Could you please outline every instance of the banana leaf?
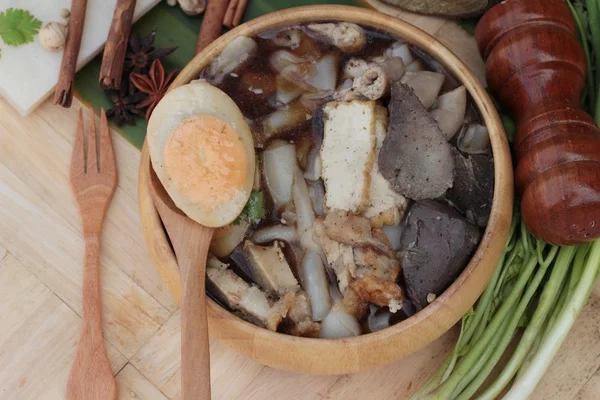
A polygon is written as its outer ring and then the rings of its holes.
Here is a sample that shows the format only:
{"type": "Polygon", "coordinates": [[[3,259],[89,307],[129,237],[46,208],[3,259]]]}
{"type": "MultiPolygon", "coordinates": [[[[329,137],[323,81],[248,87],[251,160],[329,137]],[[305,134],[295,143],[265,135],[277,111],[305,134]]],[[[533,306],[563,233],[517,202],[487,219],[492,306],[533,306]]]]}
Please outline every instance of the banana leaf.
{"type": "MultiPolygon", "coordinates": [[[[179,7],[169,7],[166,2],[162,2],[144,16],[133,26],[133,30],[143,35],[147,35],[153,27],[157,27],[157,32],[155,44],[158,47],[167,47],[178,46],[177,50],[166,58],[163,63],[165,70],[169,71],[173,69],[181,70],[193,57],[195,44],[203,16],[191,17],[184,14],[179,7]]],[[[75,84],[75,92],[79,99],[98,110],[101,108],[110,109],[112,105],[105,93],[98,86],[101,58],[100,54],[77,74],[75,84]]],[[[299,6],[319,4],[339,4],[357,6],[364,6],[359,0],[331,0],[327,1],[307,0],[250,0],[244,16],[244,22],[262,15],[281,9],[299,6]]],[[[145,120],[138,118],[135,126],[124,126],[116,128],[122,135],[136,147],[141,148],[145,137],[146,129],[145,120]]]]}

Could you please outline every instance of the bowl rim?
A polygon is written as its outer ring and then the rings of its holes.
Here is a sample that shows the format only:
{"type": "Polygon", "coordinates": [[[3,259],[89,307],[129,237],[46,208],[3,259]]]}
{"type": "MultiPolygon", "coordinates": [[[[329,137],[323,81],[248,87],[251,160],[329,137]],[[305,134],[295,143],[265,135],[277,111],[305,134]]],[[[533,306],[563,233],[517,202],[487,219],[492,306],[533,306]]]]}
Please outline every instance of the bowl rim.
{"type": "MultiPolygon", "coordinates": [[[[495,167],[494,195],[489,221],[474,254],[461,274],[444,292],[425,308],[409,318],[381,331],[342,339],[304,338],[270,331],[252,324],[234,315],[207,297],[211,330],[227,344],[257,361],[277,368],[303,372],[340,373],[356,372],[391,362],[414,352],[435,340],[452,327],[473,304],[483,291],[492,274],[504,248],[512,217],[513,197],[513,177],[509,146],[499,117],[493,103],[483,86],[462,61],[436,39],[410,23],[377,11],[357,7],[337,5],[317,5],[291,8],[264,15],[241,25],[224,34],[195,56],[178,75],[170,89],[186,84],[197,78],[199,73],[230,42],[238,36],[255,36],[264,31],[301,23],[335,21],[344,21],[382,30],[416,45],[445,67],[469,92],[489,131],[495,167]],[[276,341],[288,346],[297,346],[330,352],[335,348],[338,352],[367,345],[373,350],[393,343],[392,338],[409,330],[413,331],[410,342],[413,348],[387,352],[380,350],[378,358],[357,367],[339,366],[332,372],[328,367],[288,365],[287,361],[278,362],[262,357],[254,346],[246,351],[234,343],[237,337],[235,330],[263,341],[276,341]],[[419,329],[419,325],[428,320],[427,329],[419,329]],[[465,291],[466,283],[470,285],[471,291],[465,291]],[[439,322],[430,320],[437,315],[439,322]]],[[[181,305],[181,288],[177,279],[179,275],[172,251],[164,233],[158,232],[162,227],[154,206],[148,198],[144,168],[149,167],[146,141],[144,143],[138,185],[140,211],[145,240],[161,278],[177,301],[181,305]],[[166,262],[170,265],[159,265],[166,262]]]]}

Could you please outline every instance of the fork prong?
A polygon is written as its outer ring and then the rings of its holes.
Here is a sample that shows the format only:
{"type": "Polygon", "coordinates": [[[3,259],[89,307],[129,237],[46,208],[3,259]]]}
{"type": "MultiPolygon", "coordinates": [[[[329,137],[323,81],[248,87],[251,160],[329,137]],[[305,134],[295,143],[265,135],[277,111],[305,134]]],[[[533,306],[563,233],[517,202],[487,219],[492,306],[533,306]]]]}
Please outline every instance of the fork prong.
{"type": "Polygon", "coordinates": [[[89,173],[90,171],[99,172],[100,170],[97,160],[97,142],[96,133],[95,116],[94,111],[92,107],[89,108],[90,114],[89,127],[88,131],[87,156],[87,172],[89,173]]]}
{"type": "Polygon", "coordinates": [[[114,152],[107,119],[106,114],[104,108],[101,109],[100,128],[100,153],[101,163],[103,170],[107,172],[112,171],[116,172],[116,164],[114,152]]]}
{"type": "Polygon", "coordinates": [[[85,159],[84,138],[83,115],[81,108],[79,111],[75,134],[71,159],[70,171],[71,177],[75,176],[80,175],[85,173],[85,159]]]}

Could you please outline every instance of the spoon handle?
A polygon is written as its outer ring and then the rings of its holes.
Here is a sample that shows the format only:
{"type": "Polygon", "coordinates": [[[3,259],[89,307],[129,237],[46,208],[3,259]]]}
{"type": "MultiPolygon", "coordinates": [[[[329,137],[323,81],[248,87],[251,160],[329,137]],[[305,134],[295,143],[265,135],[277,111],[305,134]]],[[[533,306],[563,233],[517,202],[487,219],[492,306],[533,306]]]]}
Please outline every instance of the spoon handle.
{"type": "Polygon", "coordinates": [[[184,258],[178,257],[183,289],[182,314],[182,366],[182,400],[211,400],[210,373],[210,357],[206,308],[205,278],[207,255],[213,232],[212,228],[202,227],[199,235],[191,235],[182,243],[183,247],[180,252],[184,258]],[[199,240],[190,240],[195,236],[199,240]]]}

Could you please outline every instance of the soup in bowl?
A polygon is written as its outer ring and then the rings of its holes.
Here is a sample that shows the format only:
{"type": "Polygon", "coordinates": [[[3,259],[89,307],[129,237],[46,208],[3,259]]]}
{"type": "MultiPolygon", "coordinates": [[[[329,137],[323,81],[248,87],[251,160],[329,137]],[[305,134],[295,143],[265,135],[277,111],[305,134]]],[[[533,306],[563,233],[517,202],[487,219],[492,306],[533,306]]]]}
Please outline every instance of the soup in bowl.
{"type": "MultiPolygon", "coordinates": [[[[453,54],[427,34],[402,21],[372,11],[342,6],[317,6],[285,10],[259,18],[228,32],[195,57],[179,76],[151,116],[141,164],[139,198],[145,238],[163,280],[178,301],[182,293],[175,258],[148,193],[145,168],[153,168],[164,183],[175,187],[169,194],[192,220],[199,207],[214,207],[201,202],[202,190],[208,190],[205,182],[191,187],[198,177],[188,158],[174,161],[186,146],[199,159],[212,157],[209,148],[237,148],[224,139],[209,146],[199,138],[209,122],[224,132],[251,133],[253,150],[233,152],[217,173],[227,175],[254,174],[243,213],[215,232],[207,265],[210,335],[255,360],[274,367],[301,372],[335,374],[355,372],[392,362],[430,343],[456,323],[480,295],[499,260],[508,233],[512,209],[512,173],[508,146],[493,104],[479,82],[453,54]],[[255,160],[236,160],[251,155],[255,160]]],[[[211,188],[221,193],[227,188],[211,188]]]]}

